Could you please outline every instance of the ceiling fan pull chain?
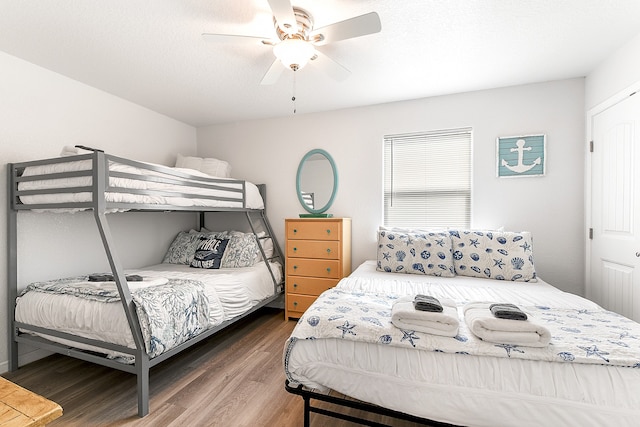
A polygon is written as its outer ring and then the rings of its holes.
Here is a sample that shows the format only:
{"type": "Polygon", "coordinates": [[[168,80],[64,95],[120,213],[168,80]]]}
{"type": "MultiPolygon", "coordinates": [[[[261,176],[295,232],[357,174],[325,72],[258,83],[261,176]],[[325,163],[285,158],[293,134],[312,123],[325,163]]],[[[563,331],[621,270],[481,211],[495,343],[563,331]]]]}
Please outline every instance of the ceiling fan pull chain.
{"type": "Polygon", "coordinates": [[[293,77],[293,94],[291,99],[293,103],[293,114],[296,114],[297,110],[296,103],[296,74],[297,74],[294,70],[293,77]]]}

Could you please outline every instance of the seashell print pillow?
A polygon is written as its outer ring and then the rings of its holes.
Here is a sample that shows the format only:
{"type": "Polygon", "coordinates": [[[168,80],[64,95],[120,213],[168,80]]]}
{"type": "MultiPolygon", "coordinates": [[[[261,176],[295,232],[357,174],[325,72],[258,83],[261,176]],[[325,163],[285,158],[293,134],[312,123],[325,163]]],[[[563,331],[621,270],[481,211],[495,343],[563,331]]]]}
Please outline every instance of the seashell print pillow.
{"type": "Polygon", "coordinates": [[[456,274],[465,276],[485,278],[500,280],[537,282],[532,251],[532,237],[530,232],[516,232],[473,230],[448,230],[452,240],[453,262],[456,274]]]}
{"type": "Polygon", "coordinates": [[[452,257],[451,237],[445,232],[416,232],[392,231],[382,228],[378,232],[377,270],[386,272],[429,275],[447,277],[455,277],[455,272],[452,257]]]}

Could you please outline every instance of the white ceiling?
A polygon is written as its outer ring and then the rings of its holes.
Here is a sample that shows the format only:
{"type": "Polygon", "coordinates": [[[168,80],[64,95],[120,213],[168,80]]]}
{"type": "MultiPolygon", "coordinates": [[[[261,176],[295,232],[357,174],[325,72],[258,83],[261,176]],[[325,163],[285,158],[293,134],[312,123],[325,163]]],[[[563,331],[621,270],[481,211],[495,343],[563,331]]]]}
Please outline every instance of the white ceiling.
{"type": "MultiPolygon", "coordinates": [[[[529,83],[584,76],[621,45],[640,32],[640,0],[293,0],[293,4],[311,12],[317,28],[376,10],[382,22],[382,32],[323,46],[320,50],[353,72],[348,79],[338,83],[310,65],[294,74],[297,114],[529,83]]],[[[290,115],[293,111],[294,72],[286,70],[274,86],[260,86],[260,81],[274,59],[271,48],[258,43],[221,43],[203,39],[201,33],[235,33],[271,37],[275,36],[268,0],[0,0],[0,50],[194,126],[290,115]]]]}

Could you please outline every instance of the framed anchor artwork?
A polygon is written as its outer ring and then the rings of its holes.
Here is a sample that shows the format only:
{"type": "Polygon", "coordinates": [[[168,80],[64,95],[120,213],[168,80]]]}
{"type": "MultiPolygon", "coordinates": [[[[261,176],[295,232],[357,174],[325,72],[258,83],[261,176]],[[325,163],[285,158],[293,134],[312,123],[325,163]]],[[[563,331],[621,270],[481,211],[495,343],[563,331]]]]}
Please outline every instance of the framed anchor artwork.
{"type": "Polygon", "coordinates": [[[546,167],[546,135],[526,135],[524,136],[502,137],[497,137],[497,177],[525,177],[544,176],[546,167]]]}

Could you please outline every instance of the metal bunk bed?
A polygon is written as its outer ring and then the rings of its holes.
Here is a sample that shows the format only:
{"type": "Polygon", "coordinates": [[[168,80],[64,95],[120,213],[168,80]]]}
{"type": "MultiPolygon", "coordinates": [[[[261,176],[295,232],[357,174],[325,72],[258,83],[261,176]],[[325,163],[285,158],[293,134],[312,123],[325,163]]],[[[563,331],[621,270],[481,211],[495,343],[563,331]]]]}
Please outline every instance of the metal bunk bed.
{"type": "MultiPolygon", "coordinates": [[[[149,413],[149,369],[265,306],[277,304],[282,295],[283,283],[277,281],[269,261],[278,261],[284,270],[284,260],[281,249],[275,238],[264,209],[247,208],[245,181],[196,176],[167,167],[140,162],[109,155],[100,150],[95,150],[91,153],[29,162],[8,164],[8,326],[9,371],[18,370],[18,343],[26,343],[32,346],[131,373],[137,375],[138,416],[143,417],[149,413]],[[262,301],[243,314],[209,329],[186,342],[151,359],[146,351],[143,336],[122,264],[114,250],[114,242],[106,216],[109,211],[178,211],[195,212],[199,215],[199,226],[204,228],[206,212],[236,212],[243,213],[252,232],[258,241],[258,248],[274,283],[274,295],[262,301]],[[15,306],[18,293],[17,262],[17,214],[24,210],[92,210],[135,344],[135,349],[15,321],[15,306]],[[108,193],[123,193],[141,196],[174,197],[197,199],[200,203],[210,201],[214,204],[219,202],[232,207],[174,206],[168,204],[128,203],[109,201],[104,195],[108,193]],[[135,362],[129,365],[89,352],[21,332],[30,331],[126,354],[135,357],[135,362]],[[24,204],[20,198],[25,196],[61,194],[90,193],[89,201],[24,204]],[[31,190],[19,190],[20,183],[42,180],[63,180],[84,179],[87,185],[31,190]],[[59,164],[86,161],[89,167],[82,170],[40,173],[28,176],[23,175],[26,167],[52,167],[59,164]],[[110,177],[160,185],[160,189],[141,189],[112,187],[110,177]],[[146,175],[140,175],[119,171],[109,171],[112,164],[125,165],[145,171],[146,175]],[[266,239],[272,239],[274,248],[273,256],[267,258],[263,244],[266,239]],[[257,229],[266,232],[258,238],[257,229]],[[215,195],[202,194],[210,189],[215,195]],[[172,187],[168,191],[164,186],[172,187]]],[[[262,185],[258,187],[264,200],[266,188],[262,185]]]]}

